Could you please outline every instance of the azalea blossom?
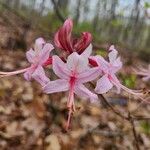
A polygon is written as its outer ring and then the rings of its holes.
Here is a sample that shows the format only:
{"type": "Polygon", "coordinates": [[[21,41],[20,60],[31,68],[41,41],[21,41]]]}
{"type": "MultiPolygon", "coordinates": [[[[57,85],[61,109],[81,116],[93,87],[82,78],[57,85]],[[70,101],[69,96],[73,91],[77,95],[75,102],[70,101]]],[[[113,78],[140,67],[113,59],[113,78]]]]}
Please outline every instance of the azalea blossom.
{"type": "Polygon", "coordinates": [[[50,43],[46,43],[43,38],[38,38],[35,42],[34,49],[31,48],[30,50],[26,52],[26,56],[29,63],[31,64],[30,67],[16,71],[8,72],[0,72],[1,77],[5,76],[9,76],[17,74],[24,73],[24,78],[28,81],[30,81],[32,78],[39,82],[42,85],[47,84],[45,83],[49,82],[49,78],[47,77],[46,76],[43,67],[47,62],[48,61],[50,61],[50,57],[49,57],[51,50],[52,52],[53,47],[50,43]]]}
{"type": "Polygon", "coordinates": [[[49,81],[49,83],[43,87],[44,92],[48,94],[53,93],[65,91],[69,91],[68,101],[67,102],[67,106],[69,110],[68,119],[66,127],[66,129],[68,129],[70,122],[71,115],[74,110],[75,112],[74,98],[74,94],[75,94],[80,97],[83,97],[88,98],[92,101],[96,100],[98,99],[96,94],[93,93],[88,89],[84,86],[84,83],[94,80],[99,75],[97,72],[98,67],[90,68],[89,69],[88,62],[88,58],[91,52],[92,46],[91,48],[91,44],[80,56],[78,53],[74,52],[70,55],[69,55],[66,63],[65,63],[57,56],[53,56],[53,63],[52,65],[54,73],[60,78],[54,81],[49,81]]]}
{"type": "Polygon", "coordinates": [[[146,81],[150,80],[150,65],[149,63],[148,69],[142,68],[141,66],[138,70],[134,70],[136,74],[143,77],[142,79],[145,81],[146,81]]]}
{"type": "Polygon", "coordinates": [[[72,33],[73,23],[71,19],[67,19],[64,23],[63,25],[58,31],[55,35],[54,40],[55,45],[62,50],[66,51],[69,55],[70,54],[74,52],[78,52],[76,53],[80,54],[88,47],[91,42],[92,38],[91,33],[87,32],[83,32],[81,37],[78,39],[73,39],[72,37],[72,33]]]}
{"type": "Polygon", "coordinates": [[[100,72],[102,76],[97,82],[96,87],[95,89],[96,93],[103,94],[109,91],[114,85],[117,89],[117,91],[119,94],[121,89],[122,89],[134,95],[138,96],[142,99],[140,96],[143,94],[138,92],[140,91],[136,90],[132,90],[128,88],[121,84],[116,75],[116,74],[122,67],[122,63],[120,59],[120,57],[117,57],[118,53],[116,49],[115,49],[113,45],[109,48],[109,52],[110,51],[108,55],[109,59],[109,61],[107,61],[101,56],[91,56],[90,59],[92,59],[96,61],[99,67],[99,72],[100,72]]]}

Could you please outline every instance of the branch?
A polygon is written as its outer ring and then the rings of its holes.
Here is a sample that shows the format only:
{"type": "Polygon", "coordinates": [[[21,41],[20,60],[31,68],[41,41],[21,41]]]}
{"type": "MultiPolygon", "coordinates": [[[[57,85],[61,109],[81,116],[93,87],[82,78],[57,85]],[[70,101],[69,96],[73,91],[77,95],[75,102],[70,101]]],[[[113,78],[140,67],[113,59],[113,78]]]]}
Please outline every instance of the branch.
{"type": "Polygon", "coordinates": [[[55,9],[56,14],[62,23],[65,21],[65,18],[60,11],[59,7],[57,6],[59,5],[57,5],[55,0],[51,0],[54,6],[54,11],[55,9]]]}
{"type": "Polygon", "coordinates": [[[129,120],[131,124],[132,128],[133,135],[135,140],[135,143],[137,150],[140,150],[140,146],[139,146],[137,133],[135,127],[134,120],[131,116],[130,112],[128,112],[129,120]]]}

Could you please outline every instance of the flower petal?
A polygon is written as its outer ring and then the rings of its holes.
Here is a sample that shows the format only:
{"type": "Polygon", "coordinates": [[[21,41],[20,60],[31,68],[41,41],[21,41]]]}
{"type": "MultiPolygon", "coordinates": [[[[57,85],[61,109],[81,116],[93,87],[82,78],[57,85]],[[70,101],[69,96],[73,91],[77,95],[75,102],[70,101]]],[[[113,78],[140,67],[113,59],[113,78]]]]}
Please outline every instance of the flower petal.
{"type": "Polygon", "coordinates": [[[112,83],[116,86],[117,90],[118,95],[119,94],[121,89],[121,88],[120,84],[121,86],[120,82],[115,74],[111,74],[109,78],[110,78],[112,83]]]}
{"type": "Polygon", "coordinates": [[[104,76],[100,78],[97,82],[96,88],[95,89],[96,93],[101,94],[103,94],[109,91],[113,86],[113,85],[108,78],[107,75],[104,75],[104,76]]]}
{"type": "Polygon", "coordinates": [[[28,61],[31,63],[33,63],[34,62],[35,52],[33,49],[30,49],[30,50],[26,52],[26,56],[28,61]]]}
{"type": "Polygon", "coordinates": [[[95,68],[90,68],[87,70],[83,72],[78,75],[78,82],[83,83],[91,81],[95,79],[100,75],[99,68],[100,67],[93,67],[95,68]]]}
{"type": "Polygon", "coordinates": [[[35,51],[41,51],[41,48],[42,50],[44,43],[45,45],[45,40],[44,39],[40,37],[41,38],[36,39],[35,42],[35,47],[34,45],[35,51]]]}
{"type": "Polygon", "coordinates": [[[75,89],[75,94],[82,98],[82,97],[87,98],[88,98],[92,101],[90,102],[94,101],[98,100],[98,99],[97,95],[93,93],[82,84],[78,84],[77,86],[76,84],[74,91],[75,89]]]}
{"type": "Polygon", "coordinates": [[[88,58],[91,54],[92,52],[92,44],[90,44],[83,52],[81,55],[81,56],[86,57],[88,58]]]}
{"type": "Polygon", "coordinates": [[[73,23],[71,19],[67,19],[64,23],[63,25],[58,31],[55,35],[54,40],[55,44],[58,48],[62,49],[71,53],[73,49],[72,47],[72,43],[71,34],[73,26],[73,23]]]}
{"type": "Polygon", "coordinates": [[[110,63],[112,63],[117,59],[118,51],[114,49],[114,50],[111,51],[108,55],[110,63]]]}
{"type": "Polygon", "coordinates": [[[122,63],[120,59],[120,57],[119,57],[111,64],[112,66],[110,69],[112,73],[115,73],[122,68],[122,63]]]}
{"type": "Polygon", "coordinates": [[[66,64],[57,56],[53,56],[52,58],[53,60],[53,64],[52,62],[53,66],[53,70],[55,74],[59,77],[63,79],[68,79],[70,75],[70,73],[69,69],[68,69],[66,64]]]}
{"type": "Polygon", "coordinates": [[[37,68],[32,75],[32,79],[33,78],[43,86],[47,84],[50,80],[49,79],[45,74],[44,70],[42,66],[38,66],[37,68]]]}
{"type": "Polygon", "coordinates": [[[102,56],[98,55],[96,56],[91,56],[90,59],[92,59],[96,61],[101,71],[106,72],[110,71],[109,70],[109,64],[102,56]]]}
{"type": "Polygon", "coordinates": [[[30,81],[32,77],[32,74],[35,70],[35,68],[32,68],[32,67],[28,69],[24,74],[24,78],[28,81],[30,81]]]}
{"type": "Polygon", "coordinates": [[[76,51],[77,52],[80,54],[88,47],[92,40],[92,36],[91,33],[87,32],[83,32],[81,38],[76,40],[76,42],[74,42],[74,48],[76,51]]]}
{"type": "Polygon", "coordinates": [[[53,49],[54,49],[53,45],[49,43],[46,43],[43,48],[43,50],[42,48],[40,52],[39,53],[39,57],[40,61],[39,59],[39,64],[41,64],[41,65],[47,61],[49,57],[50,53],[52,50],[53,49]]]}
{"type": "Polygon", "coordinates": [[[49,93],[54,93],[58,92],[65,91],[69,90],[69,82],[68,84],[67,80],[59,79],[58,80],[52,81],[51,81],[43,87],[43,88],[44,93],[51,94],[49,93]]]}
{"type": "Polygon", "coordinates": [[[109,48],[109,51],[111,51],[115,50],[114,44],[113,46],[112,44],[109,48]]]}
{"type": "Polygon", "coordinates": [[[72,53],[72,54],[68,56],[67,62],[67,66],[70,70],[75,71],[79,72],[77,73],[84,71],[89,68],[88,65],[88,58],[84,57],[83,57],[77,53],[76,52],[72,53]]]}

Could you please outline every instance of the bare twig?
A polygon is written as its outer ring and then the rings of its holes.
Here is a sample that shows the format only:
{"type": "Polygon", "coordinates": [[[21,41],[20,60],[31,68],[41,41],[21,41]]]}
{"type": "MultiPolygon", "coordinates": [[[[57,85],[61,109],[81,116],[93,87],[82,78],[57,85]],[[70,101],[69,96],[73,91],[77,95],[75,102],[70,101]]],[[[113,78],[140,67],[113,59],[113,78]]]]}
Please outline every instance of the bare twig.
{"type": "Polygon", "coordinates": [[[65,18],[60,11],[60,10],[55,0],[51,0],[54,6],[54,9],[57,15],[60,20],[61,22],[62,20],[62,24],[65,20],[65,18]]]}
{"type": "Polygon", "coordinates": [[[128,114],[130,123],[131,123],[133,135],[135,140],[135,143],[137,150],[140,150],[140,146],[139,145],[137,133],[135,127],[134,120],[131,115],[130,112],[128,114]]]}
{"type": "Polygon", "coordinates": [[[130,119],[127,117],[129,116],[122,115],[118,110],[114,109],[114,107],[110,104],[109,103],[106,99],[102,94],[99,94],[98,96],[103,102],[105,104],[117,115],[126,120],[130,119]]]}

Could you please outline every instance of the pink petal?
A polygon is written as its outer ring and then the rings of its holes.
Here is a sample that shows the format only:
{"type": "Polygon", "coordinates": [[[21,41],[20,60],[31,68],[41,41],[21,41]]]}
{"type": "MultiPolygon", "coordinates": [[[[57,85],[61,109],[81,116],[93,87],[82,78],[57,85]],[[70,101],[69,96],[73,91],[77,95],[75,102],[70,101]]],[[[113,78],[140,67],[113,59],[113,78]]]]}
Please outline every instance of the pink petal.
{"type": "Polygon", "coordinates": [[[83,83],[88,82],[94,80],[100,75],[99,68],[100,67],[96,67],[94,68],[90,68],[87,70],[83,72],[78,75],[78,81],[79,83],[83,83]]]}
{"type": "Polygon", "coordinates": [[[89,58],[90,54],[91,56],[92,50],[92,44],[90,44],[83,52],[81,55],[82,57],[86,57],[89,58]]]}
{"type": "Polygon", "coordinates": [[[93,93],[82,84],[77,84],[79,85],[76,85],[74,90],[76,95],[77,95],[82,98],[82,97],[84,98],[88,98],[92,101],[90,102],[94,101],[97,101],[98,99],[97,95],[93,93]]]}
{"type": "Polygon", "coordinates": [[[72,53],[73,49],[72,44],[71,32],[72,34],[73,23],[71,19],[68,19],[64,22],[63,27],[61,27],[55,35],[54,39],[55,45],[59,48],[69,52],[72,53]]]}
{"type": "Polygon", "coordinates": [[[108,72],[109,70],[109,64],[102,56],[98,55],[96,56],[91,56],[90,59],[92,59],[96,61],[101,71],[108,72]]]}
{"type": "Polygon", "coordinates": [[[33,49],[30,49],[30,50],[26,52],[26,56],[28,61],[31,63],[33,63],[34,62],[35,52],[33,49]]]}
{"type": "Polygon", "coordinates": [[[61,49],[64,49],[59,40],[59,31],[57,32],[56,33],[54,37],[54,42],[57,47],[61,49]]]}
{"type": "Polygon", "coordinates": [[[111,51],[115,50],[115,49],[114,45],[111,45],[109,49],[109,51],[111,51]]]}
{"type": "Polygon", "coordinates": [[[43,50],[42,48],[40,52],[39,53],[39,59],[40,57],[39,64],[43,65],[41,64],[43,64],[48,60],[50,53],[52,50],[53,49],[54,49],[53,45],[49,43],[46,43],[43,48],[43,50]]]}
{"type": "Polygon", "coordinates": [[[122,67],[122,63],[120,59],[120,57],[119,57],[113,62],[113,66],[118,67],[118,69],[121,69],[122,67]]]}
{"type": "Polygon", "coordinates": [[[120,59],[120,57],[119,57],[110,65],[109,69],[111,73],[115,73],[121,69],[122,67],[122,63],[120,59]]]}
{"type": "Polygon", "coordinates": [[[35,40],[35,51],[40,51],[43,47],[45,43],[45,40],[43,38],[39,38],[35,40]]]}
{"type": "Polygon", "coordinates": [[[53,70],[55,74],[59,77],[63,79],[68,79],[70,75],[71,72],[69,71],[66,64],[57,56],[54,56],[52,57],[53,61],[53,70]]]}
{"type": "Polygon", "coordinates": [[[114,49],[114,50],[111,51],[108,55],[110,63],[112,63],[117,59],[118,51],[114,49]]]}
{"type": "Polygon", "coordinates": [[[37,68],[32,75],[32,79],[33,78],[43,86],[47,84],[50,80],[49,79],[45,74],[44,70],[42,66],[38,66],[37,68]]]}
{"type": "Polygon", "coordinates": [[[69,90],[69,82],[68,84],[67,80],[59,79],[58,80],[52,81],[51,81],[43,87],[43,91],[48,94],[53,93],[65,91],[69,90]]]}
{"type": "Polygon", "coordinates": [[[104,76],[100,78],[97,82],[96,87],[95,89],[96,93],[101,94],[103,94],[109,91],[113,86],[113,85],[108,78],[107,75],[104,75],[104,76]]]}
{"type": "Polygon", "coordinates": [[[83,57],[77,53],[75,52],[73,53],[72,54],[68,56],[67,62],[67,66],[70,70],[78,72],[78,73],[84,71],[89,68],[88,65],[88,58],[84,57],[83,57]]]}
{"type": "Polygon", "coordinates": [[[117,90],[118,95],[119,94],[121,89],[120,82],[116,76],[115,74],[110,74],[112,75],[108,78],[110,78],[112,83],[116,86],[117,90]]]}
{"type": "Polygon", "coordinates": [[[74,44],[74,49],[80,54],[88,47],[92,40],[92,36],[91,33],[87,32],[83,32],[81,38],[77,40],[76,41],[74,44]]]}
{"type": "Polygon", "coordinates": [[[30,81],[32,78],[32,74],[35,70],[35,68],[29,68],[24,74],[24,78],[28,81],[30,81]]]}

